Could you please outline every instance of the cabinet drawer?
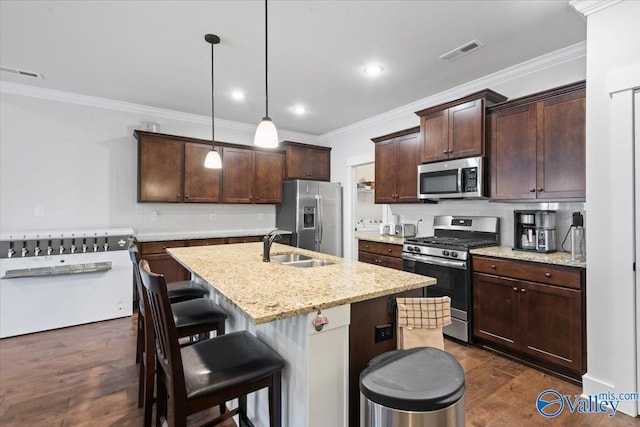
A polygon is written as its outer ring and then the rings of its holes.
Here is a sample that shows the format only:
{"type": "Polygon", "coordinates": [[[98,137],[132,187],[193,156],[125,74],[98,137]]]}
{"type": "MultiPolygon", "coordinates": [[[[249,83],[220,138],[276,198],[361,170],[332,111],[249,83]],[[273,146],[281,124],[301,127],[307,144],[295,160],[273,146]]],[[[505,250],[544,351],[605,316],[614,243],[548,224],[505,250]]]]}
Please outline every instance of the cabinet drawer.
{"type": "Polygon", "coordinates": [[[376,242],[365,241],[359,240],[358,247],[359,251],[366,252],[383,255],[401,258],[402,254],[402,245],[389,244],[376,242]]]}
{"type": "Polygon", "coordinates": [[[263,236],[246,236],[242,237],[229,237],[227,241],[230,244],[239,243],[260,242],[263,240],[263,236]]]}
{"type": "Polygon", "coordinates": [[[188,241],[188,246],[192,247],[193,246],[200,246],[219,245],[228,243],[226,238],[209,238],[207,239],[193,239],[188,241]]]}
{"type": "Polygon", "coordinates": [[[140,242],[140,249],[141,255],[157,254],[161,254],[165,253],[165,249],[169,248],[178,247],[183,247],[187,246],[187,241],[177,240],[175,241],[166,241],[144,242],[140,242]]]}
{"type": "Polygon", "coordinates": [[[567,267],[534,263],[473,256],[473,271],[514,278],[530,281],[555,285],[576,289],[581,289],[581,273],[579,270],[567,267]]]}
{"type": "Polygon", "coordinates": [[[359,252],[359,261],[367,263],[400,270],[403,270],[403,262],[401,258],[387,256],[374,254],[366,252],[359,252]]]}

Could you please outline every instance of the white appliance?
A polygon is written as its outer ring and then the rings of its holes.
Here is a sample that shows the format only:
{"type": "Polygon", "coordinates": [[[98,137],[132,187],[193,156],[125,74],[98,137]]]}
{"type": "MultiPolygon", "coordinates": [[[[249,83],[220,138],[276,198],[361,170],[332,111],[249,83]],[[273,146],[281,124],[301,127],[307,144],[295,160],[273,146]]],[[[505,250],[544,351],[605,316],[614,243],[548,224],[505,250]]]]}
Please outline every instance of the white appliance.
{"type": "Polygon", "coordinates": [[[134,230],[126,228],[71,231],[55,231],[0,234],[0,338],[60,328],[132,315],[133,302],[132,281],[132,266],[127,249],[134,230]]]}

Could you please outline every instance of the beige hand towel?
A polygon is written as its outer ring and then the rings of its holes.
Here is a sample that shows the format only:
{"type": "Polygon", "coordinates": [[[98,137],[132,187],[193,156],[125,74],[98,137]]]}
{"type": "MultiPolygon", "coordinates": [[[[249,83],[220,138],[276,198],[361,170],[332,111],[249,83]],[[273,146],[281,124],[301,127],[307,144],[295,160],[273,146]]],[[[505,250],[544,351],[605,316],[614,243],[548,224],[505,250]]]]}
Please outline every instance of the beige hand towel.
{"type": "Polygon", "coordinates": [[[450,297],[440,297],[436,298],[397,298],[397,332],[398,340],[397,347],[400,349],[407,349],[424,346],[438,348],[444,350],[444,344],[442,332],[442,327],[451,324],[450,307],[450,297]]]}

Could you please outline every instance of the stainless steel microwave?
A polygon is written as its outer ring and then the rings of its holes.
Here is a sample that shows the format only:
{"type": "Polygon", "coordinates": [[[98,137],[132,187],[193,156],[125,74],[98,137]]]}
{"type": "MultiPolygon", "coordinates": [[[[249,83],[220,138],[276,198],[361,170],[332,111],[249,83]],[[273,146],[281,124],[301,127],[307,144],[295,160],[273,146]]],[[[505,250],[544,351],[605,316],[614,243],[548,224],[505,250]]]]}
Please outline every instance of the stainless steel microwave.
{"type": "Polygon", "coordinates": [[[457,159],[418,165],[418,199],[424,199],[472,198],[481,198],[485,197],[485,161],[484,157],[473,157],[469,158],[457,159]]]}

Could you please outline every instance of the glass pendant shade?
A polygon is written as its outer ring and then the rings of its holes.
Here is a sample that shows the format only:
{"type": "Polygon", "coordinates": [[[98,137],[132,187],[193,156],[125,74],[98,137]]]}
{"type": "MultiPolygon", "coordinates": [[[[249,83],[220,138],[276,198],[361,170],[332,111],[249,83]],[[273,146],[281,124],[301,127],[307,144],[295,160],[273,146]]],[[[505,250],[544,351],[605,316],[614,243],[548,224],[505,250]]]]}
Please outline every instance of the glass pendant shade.
{"type": "Polygon", "coordinates": [[[216,169],[221,169],[222,167],[222,163],[220,155],[215,149],[212,149],[212,150],[208,152],[205,159],[204,166],[205,168],[216,169]]]}
{"type": "Polygon", "coordinates": [[[278,146],[278,136],[276,127],[272,120],[268,117],[264,117],[258,126],[255,134],[254,141],[254,145],[259,147],[268,148],[274,148],[278,146]]]}

